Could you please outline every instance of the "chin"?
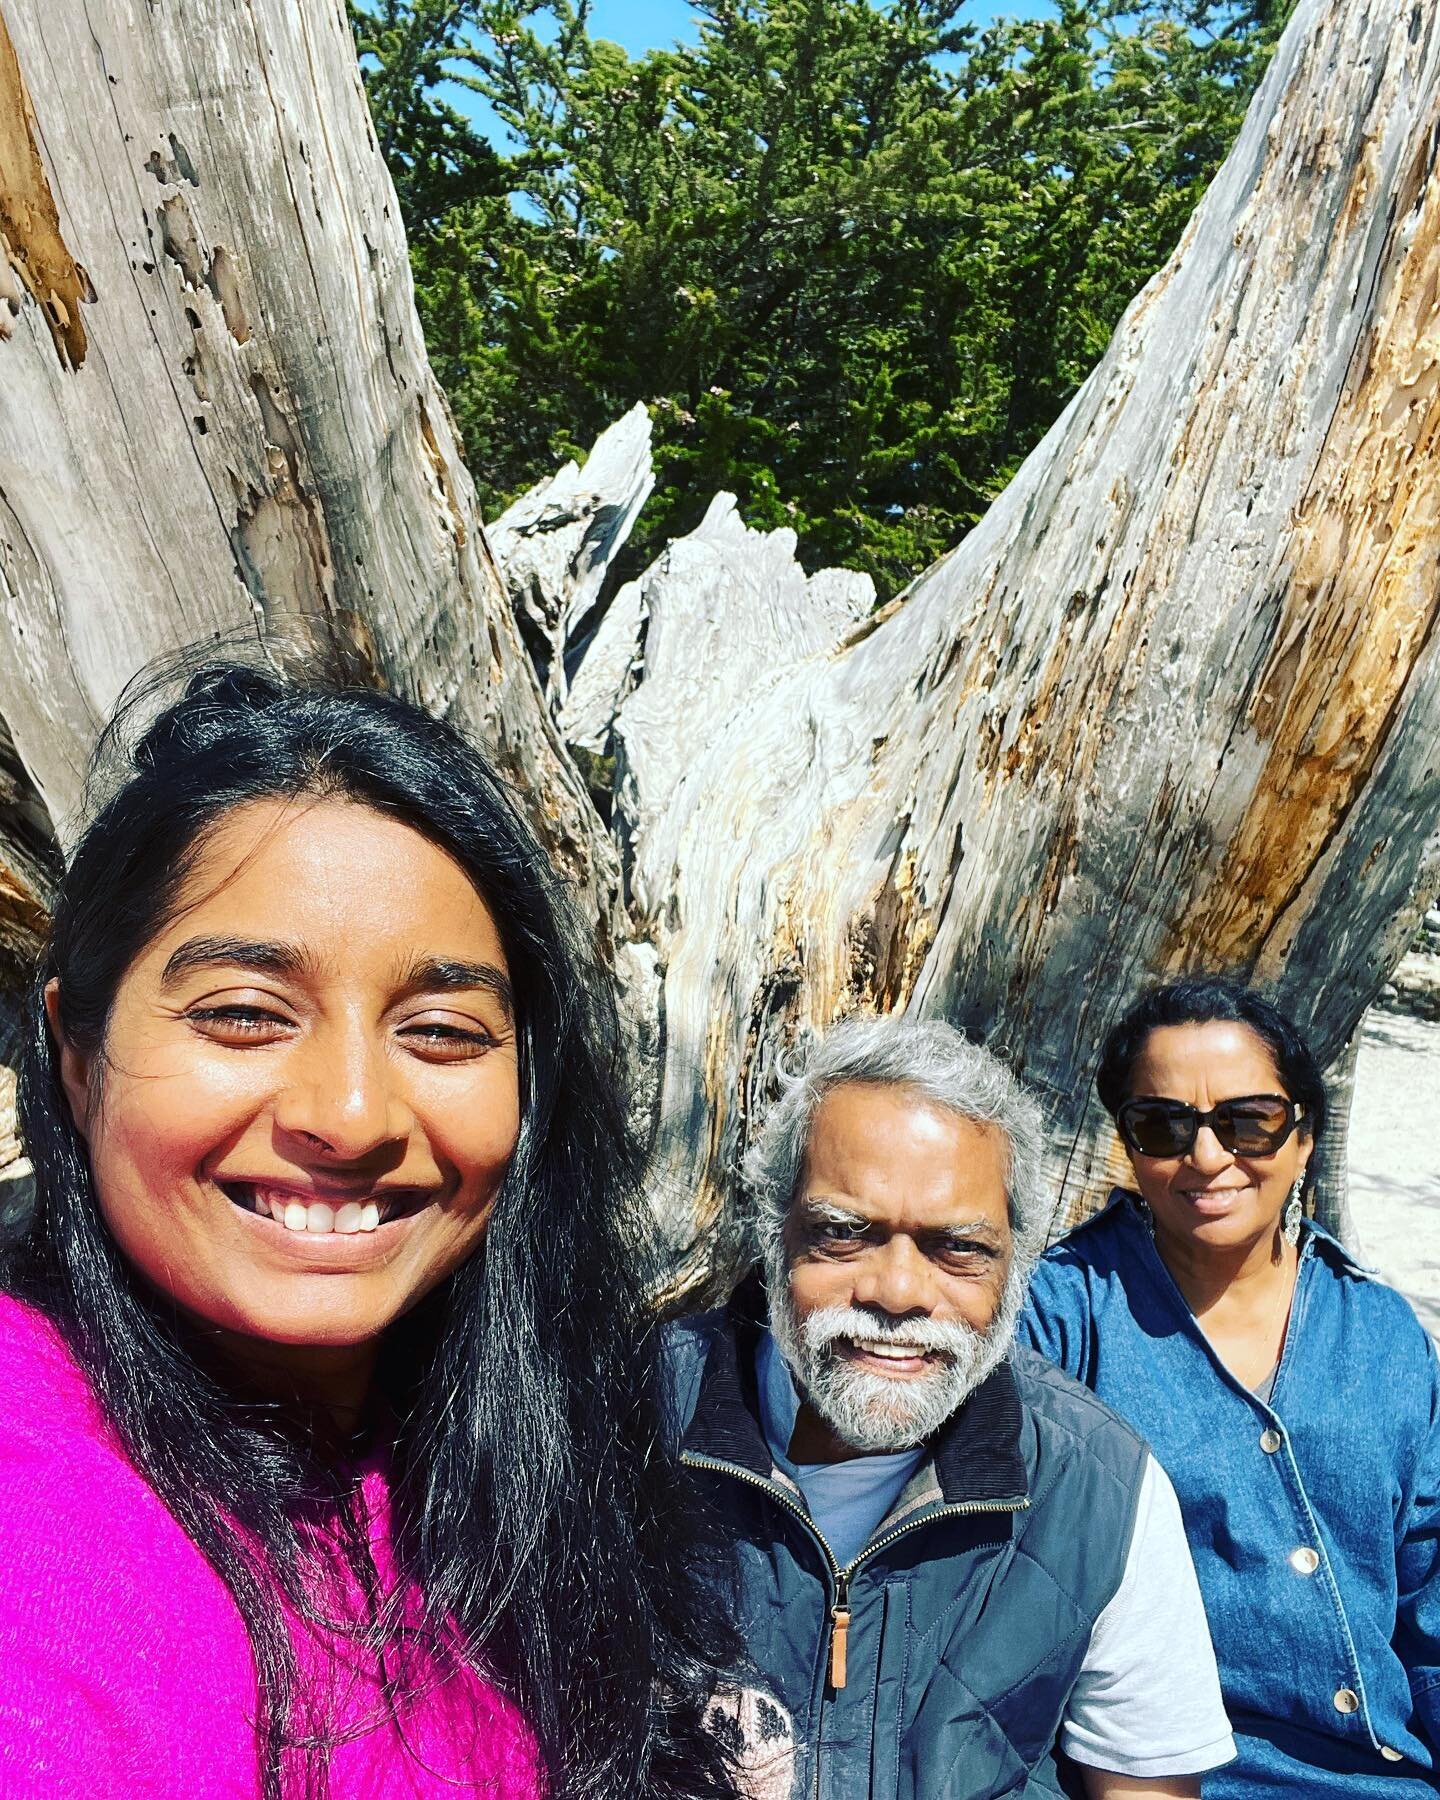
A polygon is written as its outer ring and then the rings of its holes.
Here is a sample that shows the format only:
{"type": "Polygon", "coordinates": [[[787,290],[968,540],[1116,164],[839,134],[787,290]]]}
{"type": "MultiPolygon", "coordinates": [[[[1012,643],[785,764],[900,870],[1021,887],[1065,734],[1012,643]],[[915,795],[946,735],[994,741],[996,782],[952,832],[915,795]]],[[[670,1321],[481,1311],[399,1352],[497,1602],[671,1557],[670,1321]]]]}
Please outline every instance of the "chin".
{"type": "Polygon", "coordinates": [[[354,1348],[379,1338],[404,1308],[390,1300],[367,1296],[326,1296],[320,1303],[298,1295],[289,1303],[278,1303],[273,1295],[251,1305],[238,1298],[229,1305],[206,1310],[202,1316],[210,1323],[252,1339],[295,1348],[354,1348]]]}
{"type": "Polygon", "coordinates": [[[385,1326],[361,1321],[320,1324],[283,1321],[273,1323],[262,1320],[245,1327],[245,1336],[293,1349],[355,1349],[372,1342],[383,1334],[385,1326]]]}
{"type": "Polygon", "coordinates": [[[1197,1243],[1218,1249],[1238,1248],[1253,1243],[1274,1227],[1275,1221],[1257,1220],[1247,1215],[1228,1214],[1215,1217],[1198,1217],[1191,1214],[1174,1221],[1172,1227],[1197,1243]]]}

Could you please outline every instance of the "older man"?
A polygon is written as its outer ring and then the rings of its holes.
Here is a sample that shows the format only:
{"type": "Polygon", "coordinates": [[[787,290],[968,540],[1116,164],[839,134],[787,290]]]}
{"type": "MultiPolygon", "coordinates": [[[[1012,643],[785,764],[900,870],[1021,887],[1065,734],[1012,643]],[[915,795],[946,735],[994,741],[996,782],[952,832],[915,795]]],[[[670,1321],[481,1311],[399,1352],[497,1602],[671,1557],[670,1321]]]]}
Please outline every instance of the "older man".
{"type": "Polygon", "coordinates": [[[743,1287],[727,1310],[680,1326],[673,1340],[683,1451],[735,1539],[740,1624],[767,1699],[736,1706],[736,1727],[759,1792],[834,1800],[986,1800],[996,1795],[1197,1796],[1200,1774],[1234,1755],[1202,1607],[1175,1496],[1141,1441],[1091,1395],[1012,1340],[1028,1271],[1046,1234],[1039,1109],[998,1060],[946,1026],[874,1018],[837,1027],[772,1111],[745,1169],[764,1288],[743,1287]]]}

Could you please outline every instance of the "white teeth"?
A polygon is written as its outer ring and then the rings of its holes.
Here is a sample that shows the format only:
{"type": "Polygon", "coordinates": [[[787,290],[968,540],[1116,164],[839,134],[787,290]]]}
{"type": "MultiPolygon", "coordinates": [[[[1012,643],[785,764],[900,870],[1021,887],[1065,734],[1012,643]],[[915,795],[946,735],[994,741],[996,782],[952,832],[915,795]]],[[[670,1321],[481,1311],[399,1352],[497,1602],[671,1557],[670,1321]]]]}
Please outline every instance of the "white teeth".
{"type": "Polygon", "coordinates": [[[907,1360],[925,1355],[925,1351],[916,1346],[905,1345],[892,1342],[879,1343],[856,1340],[856,1347],[866,1354],[894,1360],[907,1360]]]}
{"type": "Polygon", "coordinates": [[[304,1201],[292,1193],[256,1187],[252,1189],[254,1210],[262,1217],[272,1218],[288,1231],[318,1235],[351,1235],[376,1231],[381,1223],[379,1202],[352,1200],[336,1205],[323,1201],[304,1201]]]}

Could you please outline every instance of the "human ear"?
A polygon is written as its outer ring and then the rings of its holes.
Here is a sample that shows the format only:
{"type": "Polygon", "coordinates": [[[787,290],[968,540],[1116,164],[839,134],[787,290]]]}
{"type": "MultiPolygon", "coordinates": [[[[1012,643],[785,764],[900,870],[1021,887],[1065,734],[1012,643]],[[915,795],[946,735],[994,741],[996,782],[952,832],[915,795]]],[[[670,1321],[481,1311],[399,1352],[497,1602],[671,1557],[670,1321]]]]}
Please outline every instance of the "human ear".
{"type": "Polygon", "coordinates": [[[61,1084],[75,1128],[82,1139],[88,1141],[87,1128],[90,1092],[89,1087],[90,1060],[67,1042],[60,1019],[60,988],[58,978],[51,977],[44,988],[44,1003],[48,1027],[58,1050],[61,1084]]]}

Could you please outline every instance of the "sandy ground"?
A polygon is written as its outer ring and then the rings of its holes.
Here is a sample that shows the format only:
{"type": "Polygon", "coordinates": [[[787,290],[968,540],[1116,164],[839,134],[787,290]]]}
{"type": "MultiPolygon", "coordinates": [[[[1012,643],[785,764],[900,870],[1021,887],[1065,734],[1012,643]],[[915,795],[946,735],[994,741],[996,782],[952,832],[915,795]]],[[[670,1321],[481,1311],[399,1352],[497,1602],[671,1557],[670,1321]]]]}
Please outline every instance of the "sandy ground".
{"type": "Polygon", "coordinates": [[[1411,1298],[1428,1329],[1440,1338],[1440,1024],[1373,1010],[1366,1017],[1358,1060],[1350,1132],[1350,1202],[1360,1250],[1382,1275],[1411,1298]]]}

